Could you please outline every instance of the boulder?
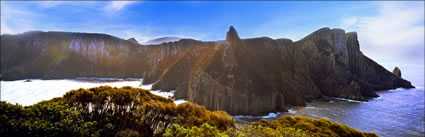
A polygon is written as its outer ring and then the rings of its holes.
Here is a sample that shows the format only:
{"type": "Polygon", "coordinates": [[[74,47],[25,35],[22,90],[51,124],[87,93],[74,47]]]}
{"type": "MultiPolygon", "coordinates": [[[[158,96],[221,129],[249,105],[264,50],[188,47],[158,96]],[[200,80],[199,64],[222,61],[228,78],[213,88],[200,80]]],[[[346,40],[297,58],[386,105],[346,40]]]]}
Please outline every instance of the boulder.
{"type": "Polygon", "coordinates": [[[395,67],[392,72],[393,72],[394,75],[400,78],[401,78],[401,70],[397,67],[395,67]]]}

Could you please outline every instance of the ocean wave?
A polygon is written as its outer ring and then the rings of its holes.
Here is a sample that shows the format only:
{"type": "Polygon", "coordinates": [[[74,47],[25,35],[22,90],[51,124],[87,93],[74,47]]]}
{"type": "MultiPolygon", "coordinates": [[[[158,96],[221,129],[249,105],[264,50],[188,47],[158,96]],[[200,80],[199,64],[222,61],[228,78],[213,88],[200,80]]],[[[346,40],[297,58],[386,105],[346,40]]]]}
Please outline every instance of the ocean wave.
{"type": "Polygon", "coordinates": [[[288,109],[288,113],[293,114],[295,114],[297,112],[293,109],[288,109]]]}
{"type": "Polygon", "coordinates": [[[236,119],[245,118],[271,118],[276,117],[280,114],[283,114],[280,112],[275,112],[277,113],[272,112],[266,115],[260,116],[241,115],[232,116],[236,119]]]}
{"type": "Polygon", "coordinates": [[[330,97],[332,99],[344,101],[348,102],[359,103],[364,103],[361,101],[353,100],[344,98],[330,97]]]}
{"type": "Polygon", "coordinates": [[[110,78],[94,77],[78,77],[74,79],[69,79],[72,80],[91,80],[106,81],[139,81],[144,79],[140,78],[110,78]]]}
{"type": "Polygon", "coordinates": [[[182,99],[178,99],[173,102],[177,105],[178,105],[182,103],[187,102],[186,100],[182,99]]]}
{"type": "Polygon", "coordinates": [[[143,85],[139,86],[143,89],[146,89],[151,90],[153,85],[154,84],[145,84],[147,85],[143,85]]]}
{"type": "Polygon", "coordinates": [[[274,113],[273,112],[269,113],[269,114],[265,116],[260,116],[263,118],[268,118],[277,117],[277,115],[282,114],[280,112],[274,113]]]}

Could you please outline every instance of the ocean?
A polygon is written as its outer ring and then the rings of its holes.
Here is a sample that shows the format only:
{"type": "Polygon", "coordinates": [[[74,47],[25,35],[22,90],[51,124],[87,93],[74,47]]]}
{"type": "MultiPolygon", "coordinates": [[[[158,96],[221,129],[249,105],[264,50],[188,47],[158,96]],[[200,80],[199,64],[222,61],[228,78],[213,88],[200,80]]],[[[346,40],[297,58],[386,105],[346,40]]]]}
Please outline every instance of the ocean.
{"type": "MultiPolygon", "coordinates": [[[[117,78],[77,78],[75,79],[69,79],[49,80],[31,79],[30,82],[26,82],[26,80],[6,81],[0,81],[1,89],[1,100],[6,101],[13,104],[18,103],[25,106],[31,105],[41,101],[63,96],[67,92],[74,89],[84,88],[88,88],[102,86],[106,86],[119,87],[128,86],[150,90],[153,84],[146,85],[142,85],[141,83],[143,79],[129,78],[125,79],[117,78]]],[[[155,91],[151,91],[153,94],[164,97],[171,97],[174,95],[174,91],[168,92],[164,92],[157,90],[155,91]]],[[[175,103],[177,104],[185,102],[184,100],[176,100],[175,103]]]]}

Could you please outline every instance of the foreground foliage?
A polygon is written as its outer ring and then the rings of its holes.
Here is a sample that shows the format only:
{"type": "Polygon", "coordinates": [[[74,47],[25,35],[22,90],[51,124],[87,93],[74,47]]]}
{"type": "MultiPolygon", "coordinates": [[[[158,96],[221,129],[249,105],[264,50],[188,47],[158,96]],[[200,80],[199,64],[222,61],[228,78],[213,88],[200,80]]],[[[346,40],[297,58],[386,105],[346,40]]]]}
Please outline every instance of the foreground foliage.
{"type": "Polygon", "coordinates": [[[327,136],[334,137],[374,137],[378,136],[375,133],[363,132],[345,125],[334,122],[332,122],[329,120],[324,118],[316,119],[309,118],[307,117],[297,116],[293,117],[288,115],[287,116],[279,118],[278,120],[270,121],[265,120],[261,120],[257,122],[252,123],[251,125],[257,126],[268,127],[274,129],[289,127],[306,131],[311,135],[314,136],[329,137],[327,136]]]}
{"type": "Polygon", "coordinates": [[[173,103],[173,100],[154,95],[147,90],[128,87],[118,88],[114,88],[107,86],[96,87],[96,88],[72,90],[68,92],[62,97],[38,103],[31,106],[24,107],[18,104],[14,105],[6,102],[0,102],[0,136],[65,136],[162,136],[166,129],[170,127],[172,123],[183,125],[188,127],[199,126],[203,123],[208,123],[220,129],[227,129],[233,127],[235,120],[224,112],[220,111],[210,111],[201,106],[191,103],[184,103],[177,106],[173,103]]]}
{"type": "Polygon", "coordinates": [[[185,128],[179,125],[175,124],[168,128],[163,137],[186,137],[190,136],[205,137],[257,137],[307,137],[312,136],[303,130],[288,127],[282,128],[284,127],[279,127],[275,129],[268,127],[250,125],[238,130],[232,128],[228,128],[230,129],[223,131],[216,128],[218,127],[211,126],[206,123],[199,127],[195,126],[189,128],[185,128]]]}
{"type": "Polygon", "coordinates": [[[174,104],[172,99],[165,98],[154,95],[147,90],[129,87],[118,88],[114,88],[107,86],[96,87],[96,88],[72,90],[68,92],[62,97],[56,98],[46,101],[42,101],[33,105],[24,107],[16,103],[16,105],[0,101],[0,136],[4,137],[15,136],[26,136],[43,137],[47,136],[76,137],[102,136],[133,137],[145,136],[188,137],[194,136],[203,137],[219,136],[228,137],[260,136],[271,137],[298,137],[321,136],[361,137],[366,136],[377,136],[376,134],[362,132],[344,125],[330,121],[326,119],[314,119],[303,117],[296,117],[286,116],[273,121],[261,120],[253,123],[240,129],[235,128],[235,120],[225,112],[221,111],[208,111],[205,107],[188,102],[177,105],[174,104]]]}

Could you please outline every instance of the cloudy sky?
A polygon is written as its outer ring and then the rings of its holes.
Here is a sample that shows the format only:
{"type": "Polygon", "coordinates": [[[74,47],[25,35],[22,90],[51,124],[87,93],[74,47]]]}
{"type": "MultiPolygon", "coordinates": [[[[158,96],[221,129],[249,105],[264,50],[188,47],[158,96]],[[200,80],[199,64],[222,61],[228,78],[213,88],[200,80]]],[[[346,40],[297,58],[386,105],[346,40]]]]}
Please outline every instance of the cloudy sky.
{"type": "Polygon", "coordinates": [[[417,77],[421,80],[423,86],[424,68],[424,1],[408,2],[386,2],[380,1],[370,2],[366,1],[356,2],[351,1],[341,2],[288,2],[284,1],[278,2],[210,2],[192,1],[180,2],[128,1],[109,1],[71,2],[61,1],[9,2],[1,1],[1,34],[15,34],[33,30],[50,31],[90,32],[105,33],[126,39],[133,37],[142,43],[148,40],[164,36],[174,36],[198,39],[207,41],[214,40],[221,40],[225,38],[225,33],[229,25],[234,25],[242,38],[265,36],[273,38],[289,38],[295,41],[322,27],[341,28],[347,31],[358,31],[361,51],[391,71],[394,66],[399,66],[407,77],[417,77]]]}

